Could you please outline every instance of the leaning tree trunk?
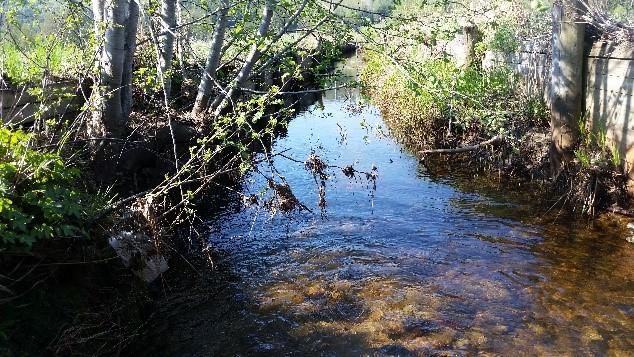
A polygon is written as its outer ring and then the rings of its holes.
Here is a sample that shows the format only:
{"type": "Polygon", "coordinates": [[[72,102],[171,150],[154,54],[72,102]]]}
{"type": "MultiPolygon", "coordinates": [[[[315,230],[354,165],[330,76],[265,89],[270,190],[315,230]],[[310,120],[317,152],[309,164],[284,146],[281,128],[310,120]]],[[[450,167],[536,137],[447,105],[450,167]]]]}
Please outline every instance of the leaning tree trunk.
{"type": "Polygon", "coordinates": [[[211,92],[215,82],[217,69],[219,65],[221,55],[228,23],[229,0],[222,0],[220,6],[215,28],[212,37],[211,45],[209,50],[204,72],[203,73],[192,112],[193,115],[198,115],[204,111],[209,101],[211,92]]]}
{"type": "Polygon", "coordinates": [[[571,160],[574,155],[573,151],[578,139],[578,122],[582,116],[582,106],[583,86],[582,79],[584,39],[585,26],[579,20],[583,5],[579,0],[565,0],[556,2],[553,7],[552,61],[551,92],[551,127],[552,141],[550,151],[551,168],[553,175],[557,175],[561,170],[563,163],[571,160]]]}
{"type": "Polygon", "coordinates": [[[92,118],[88,124],[88,134],[93,137],[119,137],[123,132],[127,121],[131,92],[128,88],[131,84],[131,60],[134,54],[136,35],[136,25],[138,21],[138,5],[135,0],[93,0],[93,9],[95,20],[95,28],[100,44],[97,52],[98,60],[98,75],[93,91],[93,97],[92,101],[94,105],[92,118]]]}
{"type": "Polygon", "coordinates": [[[171,72],[173,59],[176,25],[176,0],[161,0],[160,28],[159,51],[159,69],[163,75],[164,79],[164,84],[165,94],[168,99],[171,95],[171,72]]]}
{"type": "MultiPolygon", "coordinates": [[[[260,41],[256,42],[253,46],[239,73],[234,79],[214,100],[209,109],[209,112],[213,112],[215,118],[219,115],[233,98],[236,93],[240,91],[244,84],[249,78],[254,67],[261,58],[263,54],[267,53],[289,30],[303,12],[310,0],[303,0],[297,7],[293,14],[287,18],[283,26],[270,38],[266,38],[271,21],[275,8],[277,0],[267,0],[264,10],[263,18],[259,28],[258,34],[260,41]],[[263,48],[261,46],[265,39],[267,43],[263,48]]],[[[272,64],[275,56],[271,56],[261,69],[266,72],[268,65],[272,64]]],[[[320,21],[320,24],[324,22],[320,21]]]]}
{"type": "Polygon", "coordinates": [[[263,17],[258,30],[258,35],[259,39],[253,44],[251,49],[245,60],[241,69],[238,74],[227,88],[215,98],[209,109],[210,112],[213,112],[215,117],[219,116],[220,114],[232,99],[237,90],[241,88],[249,77],[254,66],[262,55],[261,46],[269,30],[274,11],[276,0],[266,0],[263,13],[263,17]]]}

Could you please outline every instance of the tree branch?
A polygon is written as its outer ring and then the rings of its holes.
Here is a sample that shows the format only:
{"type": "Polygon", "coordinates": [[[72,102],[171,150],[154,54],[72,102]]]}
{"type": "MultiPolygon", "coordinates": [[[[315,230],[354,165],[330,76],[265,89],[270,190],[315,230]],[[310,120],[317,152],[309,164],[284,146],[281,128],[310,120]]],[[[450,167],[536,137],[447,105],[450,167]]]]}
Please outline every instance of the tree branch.
{"type": "Polygon", "coordinates": [[[477,150],[485,146],[495,144],[503,140],[505,138],[501,135],[497,135],[492,138],[481,143],[475,145],[465,146],[457,148],[449,149],[436,149],[419,151],[419,153],[423,155],[432,154],[452,154],[473,151],[477,150]]]}

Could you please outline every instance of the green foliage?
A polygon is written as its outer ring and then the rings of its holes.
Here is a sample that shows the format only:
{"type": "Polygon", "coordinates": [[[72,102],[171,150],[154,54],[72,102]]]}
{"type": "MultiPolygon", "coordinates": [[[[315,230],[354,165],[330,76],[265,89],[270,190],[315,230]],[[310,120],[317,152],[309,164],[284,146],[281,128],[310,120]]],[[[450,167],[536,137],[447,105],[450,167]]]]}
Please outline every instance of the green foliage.
{"type": "Polygon", "coordinates": [[[9,41],[3,41],[0,45],[0,67],[3,73],[8,77],[9,81],[15,84],[23,84],[29,82],[37,82],[41,81],[45,74],[54,76],[67,78],[75,74],[74,71],[82,63],[83,54],[81,50],[73,44],[60,42],[53,36],[38,35],[23,44],[17,45],[9,41]]]}
{"type": "Polygon", "coordinates": [[[574,152],[577,160],[583,169],[587,169],[594,166],[618,170],[622,169],[622,162],[619,148],[615,145],[611,145],[606,128],[599,128],[593,131],[587,125],[587,117],[583,116],[578,121],[578,128],[579,138],[577,147],[574,152]]]}
{"type": "Polygon", "coordinates": [[[634,23],[632,20],[634,17],[634,5],[631,1],[615,0],[608,0],[606,5],[608,13],[616,19],[625,22],[634,23]]]}
{"type": "Polygon", "coordinates": [[[532,97],[526,100],[523,107],[523,116],[528,119],[531,120],[531,124],[538,126],[545,124],[549,122],[549,110],[546,104],[542,98],[532,97]]]}
{"type": "Polygon", "coordinates": [[[510,26],[502,25],[497,27],[488,41],[487,46],[489,49],[505,53],[511,53],[516,51],[519,47],[519,41],[516,34],[510,26]]]}
{"type": "Polygon", "coordinates": [[[39,1],[23,0],[5,0],[0,6],[0,18],[2,22],[0,26],[0,71],[3,77],[11,83],[20,85],[29,82],[41,83],[43,77],[71,78],[76,77],[79,72],[88,68],[93,56],[93,45],[90,41],[89,29],[92,30],[92,24],[86,21],[85,4],[81,2],[63,2],[48,0],[39,1]]]}
{"type": "Polygon", "coordinates": [[[591,165],[591,159],[589,151],[584,148],[585,147],[580,147],[574,151],[576,159],[578,160],[582,168],[585,169],[589,168],[591,165]]]}
{"type": "Polygon", "coordinates": [[[31,146],[32,136],[21,131],[12,131],[0,127],[0,233],[0,245],[14,244],[29,246],[39,240],[60,237],[70,237],[84,234],[82,229],[83,223],[88,217],[82,205],[87,205],[87,199],[73,186],[79,175],[79,170],[67,166],[58,154],[35,151],[31,146]]]}
{"type": "MultiPolygon", "coordinates": [[[[147,44],[138,47],[135,54],[135,65],[133,75],[133,83],[137,89],[147,95],[155,93],[160,93],[162,89],[162,85],[158,73],[158,69],[156,63],[156,54],[155,50],[151,44],[147,44]]],[[[166,80],[171,73],[164,73],[166,80]]]]}
{"type": "MultiPolygon", "coordinates": [[[[499,69],[483,71],[473,68],[459,68],[453,62],[443,59],[429,60],[407,70],[409,78],[393,68],[378,56],[370,56],[367,66],[362,75],[364,83],[382,83],[381,87],[392,92],[395,87],[405,87],[411,94],[400,93],[401,97],[408,98],[403,107],[415,102],[420,115],[419,120],[427,122],[428,127],[432,127],[437,123],[445,124],[452,120],[453,130],[460,132],[466,132],[473,129],[481,130],[493,135],[498,134],[505,126],[510,115],[506,109],[508,103],[503,100],[512,95],[513,88],[512,84],[514,75],[508,69],[499,69]],[[387,78],[381,78],[386,74],[387,78]]],[[[392,97],[392,105],[401,106],[392,97]]]]}

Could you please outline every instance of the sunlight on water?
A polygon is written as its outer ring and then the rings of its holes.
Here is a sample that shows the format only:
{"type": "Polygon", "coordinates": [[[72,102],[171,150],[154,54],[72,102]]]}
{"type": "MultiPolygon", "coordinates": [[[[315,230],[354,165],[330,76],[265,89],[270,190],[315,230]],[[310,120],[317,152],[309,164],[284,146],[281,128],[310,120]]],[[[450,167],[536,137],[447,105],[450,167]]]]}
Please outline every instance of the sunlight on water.
{"type": "MultiPolygon", "coordinates": [[[[336,167],[328,171],[325,218],[320,217],[318,184],[301,163],[276,157],[275,167],[288,182],[297,198],[314,212],[272,217],[263,209],[233,209],[211,223],[213,230],[209,242],[221,252],[219,264],[229,271],[231,290],[213,298],[211,303],[181,314],[179,324],[195,326],[196,339],[165,338],[166,349],[177,351],[179,341],[198,354],[214,352],[220,355],[473,355],[601,355],[628,356],[634,351],[634,245],[625,242],[623,224],[607,218],[590,224],[538,208],[530,194],[482,187],[480,179],[458,175],[432,179],[417,161],[388,136],[378,113],[371,106],[356,107],[357,92],[332,92],[289,124],[288,133],[277,141],[273,149],[302,162],[313,151],[330,165],[351,166],[360,171],[377,170],[376,191],[365,175],[348,178],[336,167]],[[215,308],[227,313],[210,314],[215,308]]],[[[246,181],[244,191],[256,193],[267,185],[262,176],[254,173],[246,181]]],[[[273,176],[273,172],[263,165],[260,170],[273,176]]]]}

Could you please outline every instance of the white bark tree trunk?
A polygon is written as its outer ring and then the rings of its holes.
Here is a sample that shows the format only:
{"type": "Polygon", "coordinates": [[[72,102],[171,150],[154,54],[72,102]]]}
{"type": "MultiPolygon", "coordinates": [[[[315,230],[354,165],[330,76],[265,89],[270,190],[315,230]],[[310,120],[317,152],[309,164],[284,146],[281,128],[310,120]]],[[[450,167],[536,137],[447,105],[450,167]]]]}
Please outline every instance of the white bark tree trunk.
{"type": "Polygon", "coordinates": [[[129,87],[131,78],[131,59],[133,58],[136,38],[136,26],[138,19],[138,5],[135,0],[93,0],[93,6],[96,34],[102,38],[98,51],[98,76],[93,91],[93,101],[94,105],[92,118],[88,124],[88,134],[93,137],[119,136],[123,133],[127,119],[127,113],[129,109],[124,110],[124,103],[128,107],[131,93],[129,89],[123,91],[123,87],[129,87]]]}
{"type": "Polygon", "coordinates": [[[95,27],[95,31],[98,35],[100,28],[101,24],[104,20],[104,8],[105,0],[92,0],[92,4],[93,19],[95,27]]]}
{"type": "Polygon", "coordinates": [[[165,92],[168,99],[171,95],[171,74],[173,58],[176,26],[176,0],[161,0],[160,29],[159,33],[161,34],[159,41],[159,48],[160,52],[159,57],[159,69],[164,76],[165,84],[165,92]]]}
{"type": "Polygon", "coordinates": [[[215,117],[219,116],[220,114],[232,99],[235,94],[244,84],[249,77],[254,66],[260,58],[262,54],[260,47],[266,39],[274,12],[276,3],[276,0],[266,0],[262,19],[258,31],[258,35],[259,39],[253,45],[240,71],[228,87],[215,98],[208,111],[213,112],[215,117]]]}
{"type": "Polygon", "coordinates": [[[203,73],[192,112],[193,115],[198,115],[203,112],[208,104],[210,95],[216,78],[216,72],[219,65],[225,38],[225,35],[228,23],[228,13],[230,5],[228,0],[221,0],[218,16],[212,38],[211,44],[206,62],[205,69],[203,73]]]}
{"type": "Polygon", "coordinates": [[[182,27],[183,23],[182,9],[183,7],[182,0],[177,0],[176,5],[176,23],[177,27],[176,34],[176,48],[177,56],[179,64],[179,68],[183,77],[185,76],[184,66],[185,58],[184,51],[185,53],[185,41],[186,37],[187,29],[182,27]]]}
{"type": "Polygon", "coordinates": [[[124,118],[128,118],[133,104],[132,97],[132,86],[133,66],[136,47],[136,36],[138,27],[139,11],[139,4],[134,0],[130,0],[130,15],[126,27],[126,38],[125,49],[124,68],[121,87],[122,87],[122,109],[124,118]]]}

